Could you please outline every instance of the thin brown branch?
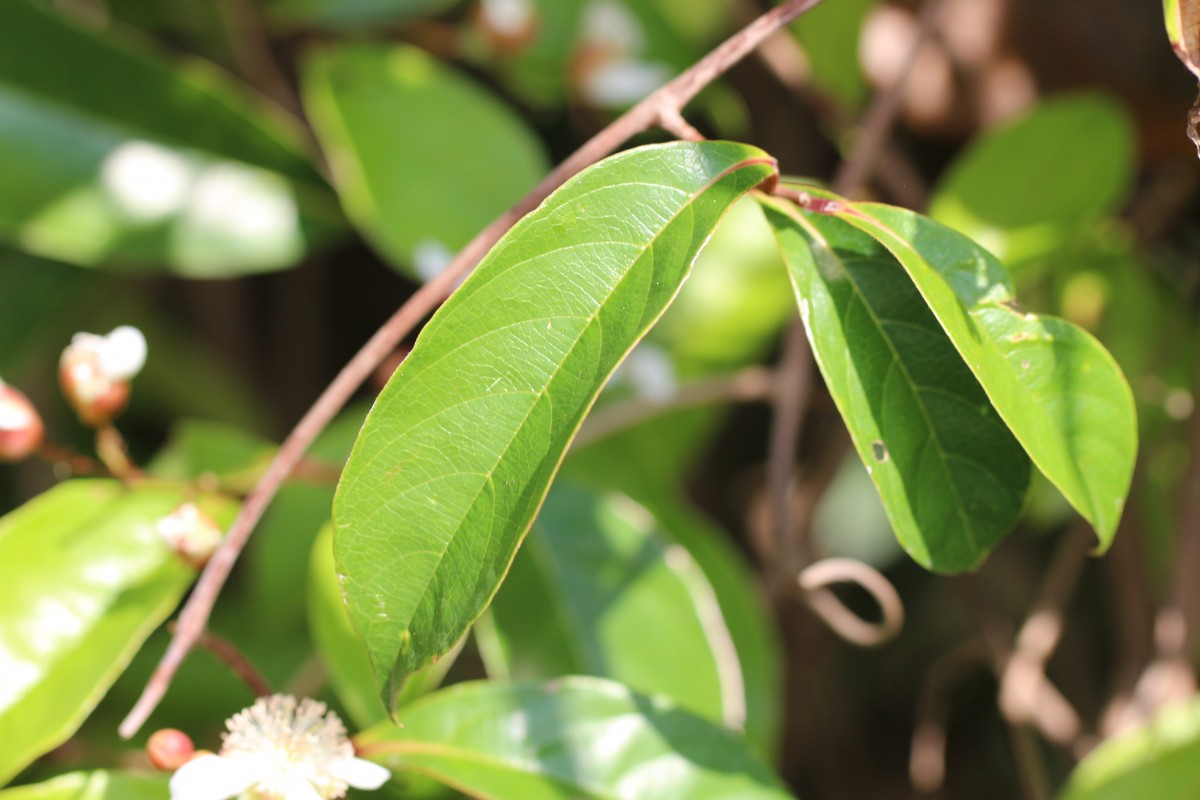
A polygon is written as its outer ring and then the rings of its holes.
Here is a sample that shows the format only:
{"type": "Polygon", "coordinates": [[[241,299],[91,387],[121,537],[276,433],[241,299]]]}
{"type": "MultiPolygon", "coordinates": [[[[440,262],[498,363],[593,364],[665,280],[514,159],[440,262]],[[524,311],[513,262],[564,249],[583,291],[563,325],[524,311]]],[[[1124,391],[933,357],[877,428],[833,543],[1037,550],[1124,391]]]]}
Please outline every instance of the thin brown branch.
{"type": "Polygon", "coordinates": [[[756,48],[767,36],[819,4],[822,0],[792,0],[759,17],[683,73],[626,112],[559,165],[524,198],[474,238],[437,277],[421,288],[389,319],[339,373],[289,435],[205,569],[179,618],[179,629],[139,699],[120,726],[119,734],[126,739],[134,735],[159,703],[178,668],[203,631],[212,608],[241,551],[272,498],[313,441],[377,367],[432,309],[436,308],[513,225],[575,174],[611,153],[631,137],[659,123],[666,108],[679,113],[696,94],[756,48]]]}
{"type": "Polygon", "coordinates": [[[932,35],[942,0],[927,0],[922,9],[919,21],[919,33],[895,82],[874,98],[851,145],[850,153],[841,166],[833,181],[834,191],[843,196],[859,190],[873,172],[889,138],[901,105],[908,82],[920,52],[932,35]]]}
{"type": "Polygon", "coordinates": [[[980,639],[972,639],[942,656],[926,673],[919,696],[909,762],[910,783],[917,792],[930,796],[938,796],[944,784],[946,772],[946,752],[952,695],[955,689],[973,669],[989,666],[989,653],[980,639]]]}
{"type": "Polygon", "coordinates": [[[111,477],[112,473],[104,464],[97,460],[78,453],[64,446],[49,442],[43,442],[38,452],[38,457],[50,463],[59,477],[69,477],[74,475],[111,477]],[[66,471],[67,475],[61,475],[60,469],[66,471]]]}
{"type": "Polygon", "coordinates": [[[683,385],[671,396],[662,400],[637,398],[594,411],[586,419],[572,443],[572,449],[579,449],[613,434],[653,419],[669,412],[708,405],[762,401],[772,396],[775,383],[772,371],[762,367],[750,367],[731,374],[697,381],[683,385]]]}
{"type": "Polygon", "coordinates": [[[774,565],[776,576],[773,583],[786,574],[788,581],[802,565],[799,561],[800,548],[794,525],[792,506],[796,451],[803,429],[804,414],[811,393],[812,375],[812,354],[802,322],[797,316],[791,323],[785,336],[776,382],[775,407],[769,446],[767,485],[773,527],[768,564],[774,565]]]}
{"type": "Polygon", "coordinates": [[[860,561],[843,558],[827,558],[810,565],[800,572],[797,581],[810,608],[835,632],[845,640],[862,647],[877,647],[894,639],[903,627],[904,615],[903,603],[891,582],[876,569],[860,561]],[[875,623],[864,620],[844,605],[828,587],[837,583],[848,583],[858,585],[872,597],[880,609],[881,620],[875,623]]]}
{"type": "MultiPolygon", "coordinates": [[[[270,684],[257,670],[240,650],[230,642],[207,631],[203,631],[195,643],[209,652],[226,666],[257,696],[267,696],[275,693],[270,684]]],[[[177,627],[173,624],[168,627],[174,631],[177,627]]]]}

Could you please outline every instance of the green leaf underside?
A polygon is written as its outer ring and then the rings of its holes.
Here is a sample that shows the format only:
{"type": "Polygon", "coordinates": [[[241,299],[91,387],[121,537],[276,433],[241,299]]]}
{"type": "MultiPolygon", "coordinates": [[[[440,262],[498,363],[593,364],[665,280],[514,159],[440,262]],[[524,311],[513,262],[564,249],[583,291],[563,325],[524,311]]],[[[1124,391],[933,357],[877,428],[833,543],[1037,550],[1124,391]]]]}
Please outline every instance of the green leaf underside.
{"type": "Polygon", "coordinates": [[[164,775],[145,775],[107,771],[96,771],[65,774],[38,784],[16,787],[0,791],[0,800],[160,800],[168,794],[168,777],[164,775]]]}
{"type": "Polygon", "coordinates": [[[755,148],[724,141],[642,147],[603,161],[568,182],[506,236],[424,329],[415,347],[378,398],[352,453],[335,499],[335,556],[352,622],[367,646],[387,703],[408,675],[451,648],[480,614],[500,584],[576,429],[609,375],[675,296],[697,253],[726,209],[742,194],[774,172],[774,161],[755,148]]]}
{"type": "Polygon", "coordinates": [[[202,278],[282,268],[299,260],[312,236],[328,236],[338,219],[330,197],[299,144],[298,127],[250,100],[233,81],[200,62],[172,61],[113,32],[100,33],[72,22],[70,17],[21,0],[0,3],[0,149],[7,153],[5,181],[0,182],[0,236],[28,252],[77,264],[123,269],[163,270],[202,278]],[[55,53],[54,69],[30,69],[47,52],[55,53]]]}
{"type": "Polygon", "coordinates": [[[1103,551],[1111,544],[1130,485],[1137,448],[1136,414],[1131,390],[1111,355],[1086,331],[1064,320],[1017,311],[1008,272],[992,255],[962,235],[913,212],[879,204],[842,204],[838,216],[881,242],[902,265],[1001,416],[1037,466],[1096,531],[1103,551]]]}
{"type": "Polygon", "coordinates": [[[357,737],[367,754],[398,773],[412,771],[428,775],[478,798],[500,800],[516,797],[539,800],[783,800],[791,796],[735,735],[658,699],[635,694],[619,684],[593,678],[575,677],[544,684],[467,683],[437,692],[405,709],[402,728],[391,725],[377,727],[357,737]]]}
{"type": "Polygon", "coordinates": [[[550,491],[539,517],[517,556],[509,575],[488,611],[494,627],[494,647],[480,647],[491,675],[518,680],[545,679],[575,674],[612,678],[636,691],[669,696],[683,708],[718,723],[740,728],[745,716],[745,692],[737,658],[710,584],[684,548],[670,541],[647,510],[620,494],[601,495],[559,483],[550,491]]]}
{"type": "Polygon", "coordinates": [[[1089,754],[1076,768],[1060,796],[1060,800],[1129,800],[1133,798],[1152,798],[1156,800],[1192,800],[1200,795],[1200,701],[1193,699],[1187,703],[1163,709],[1149,724],[1105,741],[1089,754]]]}
{"type": "Polygon", "coordinates": [[[1030,478],[1030,461],[995,411],[902,268],[878,242],[837,218],[797,211],[774,201],[763,204],[791,270],[801,314],[818,364],[861,457],[878,490],[897,538],[910,556],[927,568],[949,572],[973,569],[1016,522],[1030,478]]]}
{"type": "Polygon", "coordinates": [[[330,161],[341,201],[356,225],[394,266],[426,280],[481,229],[521,198],[547,171],[545,156],[534,132],[491,94],[414,46],[344,45],[320,51],[307,62],[303,73],[305,104],[330,161]]]}
{"type": "Polygon", "coordinates": [[[117,481],[67,481],[0,520],[0,676],[0,784],[70,736],[108,689],[149,634],[170,613],[195,575],[160,539],[153,526],[184,500],[181,489],[147,487],[125,492],[117,481]]]}

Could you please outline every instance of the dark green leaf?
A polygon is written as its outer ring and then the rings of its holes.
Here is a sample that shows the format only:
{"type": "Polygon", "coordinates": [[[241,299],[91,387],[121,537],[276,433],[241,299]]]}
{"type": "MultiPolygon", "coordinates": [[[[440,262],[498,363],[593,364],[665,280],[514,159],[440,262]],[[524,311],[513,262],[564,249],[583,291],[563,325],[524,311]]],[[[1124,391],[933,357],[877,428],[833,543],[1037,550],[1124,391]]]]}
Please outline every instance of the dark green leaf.
{"type": "Polygon", "coordinates": [[[1021,510],[1030,475],[1029,461],[900,265],[880,243],[837,218],[800,212],[781,203],[763,203],[791,270],[800,309],[816,360],[860,455],[877,488],[898,539],[910,556],[927,568],[945,572],[974,569],[998,541],[1012,528],[1021,510]]]}
{"type": "Polygon", "coordinates": [[[557,483],[549,495],[504,584],[492,603],[486,625],[475,628],[490,676],[527,681],[576,674],[613,678],[639,692],[667,695],[685,709],[738,730],[745,725],[746,705],[741,666],[711,585],[685,549],[669,540],[647,510],[620,494],[600,495],[557,483]]]}
{"type": "Polygon", "coordinates": [[[284,124],[283,114],[258,109],[229,79],[198,63],[184,67],[110,33],[102,35],[23,0],[0,3],[0,149],[5,180],[0,183],[0,237],[33,253],[88,266],[170,270],[187,275],[208,277],[291,266],[304,254],[309,234],[329,229],[333,204],[303,154],[296,124],[284,124]]]}
{"type": "Polygon", "coordinates": [[[1066,321],[1018,311],[1006,270],[991,254],[958,233],[913,212],[877,204],[843,205],[838,216],[872,236],[889,249],[901,264],[1002,417],[1038,467],[1096,530],[1102,551],[1111,544],[1131,480],[1137,447],[1137,423],[1131,390],[1110,354],[1086,331],[1066,321]]]}
{"type": "Polygon", "coordinates": [[[949,170],[931,201],[930,216],[969,236],[1010,266],[1053,253],[1088,225],[1116,211],[1130,183],[1136,163],[1133,124],[1124,108],[1100,95],[1087,94],[1046,101],[1019,120],[975,141],[949,170]]]}
{"type": "Polygon", "coordinates": [[[437,13],[453,6],[462,0],[270,0],[269,6],[272,16],[287,25],[323,25],[337,27],[345,27],[403,21],[437,13]]]}
{"type": "Polygon", "coordinates": [[[343,477],[335,504],[335,555],[352,621],[367,645],[388,702],[406,677],[452,647],[486,606],[502,580],[576,429],[607,378],[675,296],[697,253],[726,209],[743,193],[774,172],[773,160],[754,148],[722,141],[644,147],[604,160],[567,183],[505,237],[423,331],[415,347],[384,390],[368,418],[343,477]]]}
{"type": "MultiPolygon", "coordinates": [[[[87,480],[64,483],[0,520],[0,675],[0,784],[7,780],[35,758],[61,743],[80,725],[155,627],[170,613],[195,575],[155,532],[156,522],[185,500],[183,489],[147,486],[127,491],[114,481],[87,480]]],[[[230,504],[223,502],[210,509],[228,522],[230,504]]]]}
{"type": "Polygon", "coordinates": [[[360,229],[393,265],[428,280],[474,235],[526,193],[548,169],[542,149],[533,132],[503,104],[481,88],[415,47],[359,44],[321,50],[309,60],[304,71],[304,91],[307,109],[331,164],[344,207],[360,229]]]}
{"type": "Polygon", "coordinates": [[[1200,795],[1200,702],[1194,699],[1183,705],[1167,708],[1146,726],[1120,735],[1101,744],[1077,766],[1059,800],[1131,800],[1135,798],[1152,798],[1156,800],[1191,800],[1200,795]]]}
{"type": "Polygon", "coordinates": [[[168,776],[101,771],[66,774],[38,784],[11,788],[0,792],[0,800],[162,800],[168,793],[168,776]]]}
{"type": "Polygon", "coordinates": [[[437,692],[407,708],[403,716],[404,728],[384,724],[358,738],[367,755],[401,774],[409,770],[434,777],[484,800],[679,800],[784,800],[791,797],[736,736],[659,699],[635,694],[619,684],[593,678],[575,677],[540,685],[462,684],[437,692]]]}

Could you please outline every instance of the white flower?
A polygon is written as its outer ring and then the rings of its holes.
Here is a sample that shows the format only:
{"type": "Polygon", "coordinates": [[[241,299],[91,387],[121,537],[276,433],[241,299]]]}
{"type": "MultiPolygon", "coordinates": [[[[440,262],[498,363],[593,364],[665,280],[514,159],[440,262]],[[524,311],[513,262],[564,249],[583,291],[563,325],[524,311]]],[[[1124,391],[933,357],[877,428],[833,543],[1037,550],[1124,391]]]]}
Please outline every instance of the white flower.
{"type": "Polygon", "coordinates": [[[175,773],[170,782],[171,800],[226,800],[245,793],[256,800],[333,800],[344,797],[348,788],[378,789],[391,775],[384,767],[356,757],[341,720],[322,703],[307,698],[299,702],[290,695],[275,695],[259,700],[227,721],[227,729],[220,755],[202,755],[188,762],[175,773]]]}

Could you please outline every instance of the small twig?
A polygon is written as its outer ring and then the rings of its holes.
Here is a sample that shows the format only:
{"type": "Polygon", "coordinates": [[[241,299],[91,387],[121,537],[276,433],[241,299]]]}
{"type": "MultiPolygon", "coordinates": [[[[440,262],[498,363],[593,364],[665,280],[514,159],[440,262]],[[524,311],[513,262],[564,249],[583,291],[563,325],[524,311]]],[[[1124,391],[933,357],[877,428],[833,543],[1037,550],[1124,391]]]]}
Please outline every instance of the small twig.
{"type": "Polygon", "coordinates": [[[926,673],[919,696],[909,762],[910,781],[915,790],[923,794],[936,796],[944,784],[946,772],[946,749],[952,693],[963,678],[975,668],[989,666],[989,652],[982,641],[974,639],[944,654],[926,673]]]}
{"type": "Polygon", "coordinates": [[[1078,715],[1070,705],[1052,686],[1046,674],[1046,665],[1059,643],[1063,630],[1063,611],[1077,585],[1090,548],[1090,534],[1079,528],[1063,539],[1047,572],[1038,598],[1016,637],[1013,650],[1006,659],[1000,673],[999,706],[1005,717],[1014,724],[1034,724],[1048,740],[1076,752],[1081,748],[1082,725],[1078,715]]]}
{"type": "Polygon", "coordinates": [[[272,52],[272,46],[255,0],[218,0],[217,9],[225,26],[234,57],[243,76],[265,94],[281,106],[296,115],[302,114],[302,106],[297,93],[272,52]]]}
{"type": "MultiPolygon", "coordinates": [[[[1001,712],[1000,716],[1004,721],[1023,794],[1026,800],[1044,800],[1049,797],[1049,782],[1043,760],[1028,726],[1016,724],[1001,712]]],[[[992,669],[999,679],[1010,654],[1008,643],[1010,632],[1004,630],[991,613],[982,595],[978,577],[974,575],[965,575],[958,581],[958,586],[966,596],[968,606],[974,613],[991,656],[992,669]]],[[[1048,681],[1045,685],[1050,693],[1057,693],[1048,681]]]]}
{"type": "Polygon", "coordinates": [[[112,476],[112,472],[100,461],[78,453],[64,446],[44,441],[38,452],[38,456],[52,465],[56,468],[56,475],[63,477],[57,470],[62,465],[71,475],[98,476],[112,476]]]}
{"type": "Polygon", "coordinates": [[[136,704],[117,730],[123,738],[131,738],[141,727],[165,693],[180,664],[202,632],[212,608],[238,556],[272,498],[313,441],[376,368],[432,309],[442,302],[510,227],[574,175],[608,155],[624,142],[662,120],[664,108],[682,109],[698,92],[751,52],[763,39],[817,5],[822,0],[792,0],[759,17],[683,73],[626,112],[559,165],[524,198],[474,238],[437,277],[422,287],[382,326],[339,373],[289,435],[205,569],[179,618],[179,629],[136,704]]]}
{"type": "MultiPolygon", "coordinates": [[[[226,665],[250,690],[260,697],[271,695],[274,691],[269,682],[261,675],[240,650],[230,642],[207,631],[203,631],[195,643],[208,651],[222,663],[226,665]]],[[[173,623],[167,627],[171,632],[175,633],[177,626],[173,623]]]]}
{"type": "Polygon", "coordinates": [[[803,419],[811,392],[812,376],[812,355],[802,321],[797,316],[790,324],[785,336],[776,383],[774,414],[769,445],[767,484],[773,531],[770,543],[769,564],[773,564],[777,575],[793,575],[802,565],[799,561],[800,548],[795,536],[792,506],[796,451],[803,429],[803,419]]]}
{"type": "Polygon", "coordinates": [[[659,119],[659,126],[681,140],[692,141],[704,141],[705,137],[685,119],[676,108],[662,108],[659,119]]]}
{"type": "Polygon", "coordinates": [[[775,386],[774,376],[770,370],[755,366],[730,374],[693,382],[682,386],[671,396],[662,400],[637,398],[599,409],[588,416],[572,442],[572,449],[580,449],[594,442],[667,413],[705,405],[762,401],[771,397],[775,386]]]}
{"type": "Polygon", "coordinates": [[[874,98],[853,141],[849,155],[842,164],[833,181],[834,191],[845,196],[857,190],[871,175],[890,135],[901,105],[908,81],[920,53],[933,32],[942,0],[927,0],[921,11],[918,34],[894,83],[874,98]]]}
{"type": "Polygon", "coordinates": [[[130,459],[124,438],[114,426],[108,424],[96,429],[96,450],[100,460],[110,472],[124,483],[128,483],[141,477],[142,473],[130,459]]]}
{"type": "Polygon", "coordinates": [[[860,561],[843,558],[826,558],[807,567],[799,574],[797,581],[810,608],[835,632],[845,640],[862,647],[876,647],[893,640],[903,627],[904,615],[903,603],[893,585],[879,571],[860,561]],[[877,623],[867,622],[845,606],[828,587],[836,583],[850,583],[858,585],[871,595],[879,607],[882,619],[877,623]]]}

